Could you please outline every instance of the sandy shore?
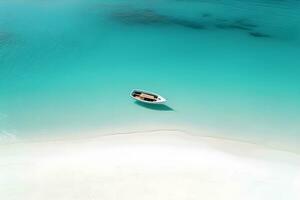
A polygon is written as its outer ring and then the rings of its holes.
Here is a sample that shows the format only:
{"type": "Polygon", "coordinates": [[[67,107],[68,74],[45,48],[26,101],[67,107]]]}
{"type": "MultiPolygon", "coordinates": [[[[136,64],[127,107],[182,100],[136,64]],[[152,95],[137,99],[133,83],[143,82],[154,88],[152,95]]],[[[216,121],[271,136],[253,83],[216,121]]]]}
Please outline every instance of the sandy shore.
{"type": "Polygon", "coordinates": [[[0,199],[11,200],[81,200],[94,199],[113,200],[117,199],[128,200],[201,200],[300,200],[300,156],[292,153],[271,149],[253,144],[190,135],[182,132],[175,131],[152,131],[140,133],[105,136],[71,140],[17,143],[0,145],[0,199]]]}

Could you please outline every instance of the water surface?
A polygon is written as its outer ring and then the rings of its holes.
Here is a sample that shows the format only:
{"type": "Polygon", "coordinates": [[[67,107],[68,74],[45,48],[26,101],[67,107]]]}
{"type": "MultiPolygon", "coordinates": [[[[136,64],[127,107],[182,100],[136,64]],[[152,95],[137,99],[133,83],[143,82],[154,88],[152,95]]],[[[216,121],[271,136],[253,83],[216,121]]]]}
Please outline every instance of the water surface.
{"type": "Polygon", "coordinates": [[[217,136],[278,145],[295,150],[300,140],[300,53],[300,2],[295,0],[286,1],[264,0],[249,1],[241,0],[216,1],[182,0],[131,1],[127,0],[78,0],[50,1],[32,0],[28,1],[14,0],[8,1],[0,0],[0,135],[12,135],[18,138],[45,133],[50,134],[76,131],[95,130],[109,126],[113,128],[126,124],[187,124],[195,127],[214,130],[213,136],[217,136]],[[132,88],[142,88],[160,93],[169,99],[168,109],[152,108],[134,103],[128,96],[132,88]]]}

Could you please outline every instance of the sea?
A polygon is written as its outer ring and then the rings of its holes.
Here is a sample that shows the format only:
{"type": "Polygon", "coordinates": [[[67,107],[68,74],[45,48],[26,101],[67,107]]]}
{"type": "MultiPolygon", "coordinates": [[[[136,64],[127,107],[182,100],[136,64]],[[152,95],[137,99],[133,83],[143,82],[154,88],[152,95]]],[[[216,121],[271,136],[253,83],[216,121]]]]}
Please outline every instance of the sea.
{"type": "Polygon", "coordinates": [[[0,0],[0,141],[20,139],[45,135],[55,135],[62,136],[74,132],[84,135],[90,132],[105,129],[116,130],[120,127],[129,126],[131,130],[169,128],[178,128],[201,135],[257,143],[300,153],[300,0],[125,0],[0,0]],[[136,102],[128,96],[133,88],[156,92],[169,100],[166,105],[152,106],[136,102]]]}

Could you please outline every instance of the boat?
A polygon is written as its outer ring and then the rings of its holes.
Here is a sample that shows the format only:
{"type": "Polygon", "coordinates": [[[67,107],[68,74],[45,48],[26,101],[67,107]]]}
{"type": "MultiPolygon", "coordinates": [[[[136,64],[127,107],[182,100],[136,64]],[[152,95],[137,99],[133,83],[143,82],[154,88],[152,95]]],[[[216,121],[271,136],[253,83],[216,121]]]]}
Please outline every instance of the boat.
{"type": "Polygon", "coordinates": [[[161,96],[155,93],[147,91],[136,89],[135,89],[131,92],[130,96],[134,99],[141,102],[151,104],[164,104],[167,100],[161,96]]]}

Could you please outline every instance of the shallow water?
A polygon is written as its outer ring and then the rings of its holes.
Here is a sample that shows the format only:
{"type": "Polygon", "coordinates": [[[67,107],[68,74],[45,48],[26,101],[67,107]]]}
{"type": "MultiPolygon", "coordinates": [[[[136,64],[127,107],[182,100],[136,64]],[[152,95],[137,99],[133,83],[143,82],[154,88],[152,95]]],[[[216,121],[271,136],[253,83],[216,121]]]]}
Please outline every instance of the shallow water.
{"type": "Polygon", "coordinates": [[[169,0],[141,1],[116,0],[112,1],[82,0],[46,1],[33,0],[27,1],[16,0],[8,1],[0,0],[0,134],[21,137],[45,133],[57,133],[75,131],[94,130],[109,126],[116,127],[127,123],[150,124],[187,124],[195,127],[214,130],[214,135],[257,142],[277,144],[286,148],[298,149],[300,138],[300,14],[300,2],[295,0],[285,1],[258,0],[254,1],[232,1],[169,0]],[[141,88],[159,93],[169,99],[167,107],[155,108],[134,103],[128,96],[132,88],[141,88]]]}

